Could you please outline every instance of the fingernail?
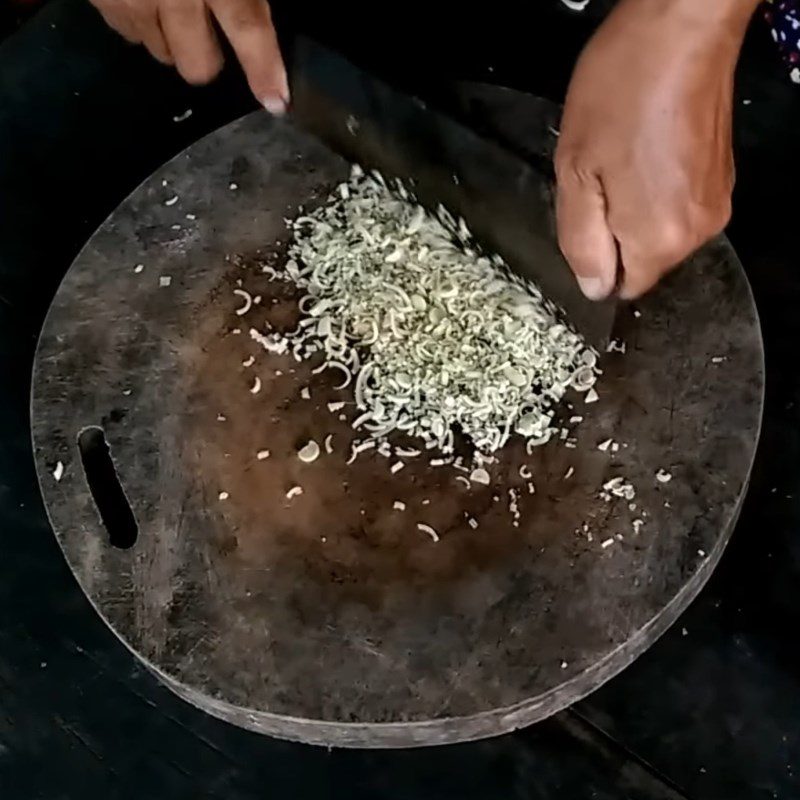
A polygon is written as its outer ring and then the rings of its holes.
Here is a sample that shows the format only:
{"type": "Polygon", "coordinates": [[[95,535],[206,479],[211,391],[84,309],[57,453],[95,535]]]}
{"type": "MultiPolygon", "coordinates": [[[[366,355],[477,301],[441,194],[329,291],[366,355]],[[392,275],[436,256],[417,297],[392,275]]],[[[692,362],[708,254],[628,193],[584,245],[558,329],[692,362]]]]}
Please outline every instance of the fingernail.
{"type": "Polygon", "coordinates": [[[286,101],[279,97],[271,96],[264,98],[262,102],[265,109],[274,116],[281,116],[286,113],[287,106],[286,101]]]}
{"type": "Polygon", "coordinates": [[[601,278],[593,276],[583,276],[577,275],[576,277],[580,288],[584,295],[589,299],[595,301],[603,300],[608,296],[609,292],[605,282],[601,278]]]}

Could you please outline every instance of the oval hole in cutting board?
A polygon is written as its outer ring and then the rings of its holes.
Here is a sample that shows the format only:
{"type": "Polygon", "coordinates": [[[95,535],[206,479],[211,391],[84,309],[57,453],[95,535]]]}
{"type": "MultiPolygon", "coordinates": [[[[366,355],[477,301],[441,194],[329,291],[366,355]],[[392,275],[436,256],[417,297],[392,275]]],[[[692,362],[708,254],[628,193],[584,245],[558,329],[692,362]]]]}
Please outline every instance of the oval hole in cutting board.
{"type": "Polygon", "coordinates": [[[96,426],[83,429],[78,437],[78,446],[86,479],[97,509],[109,536],[110,544],[118,549],[130,549],[135,543],[138,536],[138,526],[134,515],[118,477],[103,429],[96,426]]]}

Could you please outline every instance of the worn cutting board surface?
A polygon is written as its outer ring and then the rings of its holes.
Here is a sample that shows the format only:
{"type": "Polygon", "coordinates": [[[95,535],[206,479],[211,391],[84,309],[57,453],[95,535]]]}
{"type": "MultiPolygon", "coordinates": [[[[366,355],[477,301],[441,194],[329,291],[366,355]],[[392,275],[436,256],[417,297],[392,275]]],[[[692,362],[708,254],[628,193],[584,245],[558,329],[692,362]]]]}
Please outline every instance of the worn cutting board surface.
{"type": "MultiPolygon", "coordinates": [[[[331,414],[326,403],[353,398],[325,373],[317,375],[286,357],[268,356],[247,334],[266,320],[291,327],[295,321],[291,293],[260,270],[262,263],[279,263],[286,246],[285,218],[317,201],[347,173],[347,164],[291,125],[255,113],[207,137],[158,171],[115,211],[78,256],[58,292],[42,333],[35,369],[33,415],[35,453],[48,515],[71,568],[97,611],[131,651],[182,697],[217,716],[259,732],[326,745],[391,747],[451,742],[498,734],[541,719],[587,694],[626,666],[670,625],[700,589],[723,552],[746,488],[759,430],[763,390],[763,355],[757,317],[742,268],[726,239],[711,245],[643,302],[620,313],[616,333],[628,350],[604,355],[599,402],[587,406],[575,395],[563,414],[574,449],[554,441],[530,456],[513,444],[492,469],[492,486],[467,488],[448,470],[412,460],[395,476],[383,456],[369,452],[347,467],[353,405],[331,414]],[[94,427],[102,429],[136,525],[118,513],[107,532],[86,479],[77,439],[94,427]],[[622,475],[636,486],[636,508],[597,497],[603,482],[622,475]],[[334,453],[305,466],[295,456],[298,445],[333,434],[334,453]],[[240,317],[239,284],[260,301],[240,317]],[[509,489],[519,492],[520,526],[509,513],[509,489]],[[518,469],[529,466],[537,492],[531,495],[518,469]],[[416,528],[419,521],[439,531],[437,543],[416,528]],[[609,437],[620,445],[616,452],[596,448],[609,437]],[[667,484],[655,479],[661,468],[673,476],[667,484]],[[301,486],[304,494],[286,499],[292,486],[301,486]]],[[[520,102],[519,124],[546,137],[553,107],[520,102]]],[[[114,506],[113,479],[97,489],[100,507],[114,506]]]]}

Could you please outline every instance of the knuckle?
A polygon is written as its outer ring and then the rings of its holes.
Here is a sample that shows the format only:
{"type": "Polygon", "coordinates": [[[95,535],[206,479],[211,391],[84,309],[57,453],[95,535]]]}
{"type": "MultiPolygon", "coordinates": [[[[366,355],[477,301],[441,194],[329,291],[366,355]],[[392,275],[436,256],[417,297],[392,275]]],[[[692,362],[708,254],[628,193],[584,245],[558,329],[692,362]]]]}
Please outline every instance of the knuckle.
{"type": "Polygon", "coordinates": [[[201,85],[211,82],[219,73],[222,67],[222,62],[221,58],[207,57],[206,59],[189,62],[184,61],[177,64],[177,68],[180,75],[190,84],[201,85]]]}

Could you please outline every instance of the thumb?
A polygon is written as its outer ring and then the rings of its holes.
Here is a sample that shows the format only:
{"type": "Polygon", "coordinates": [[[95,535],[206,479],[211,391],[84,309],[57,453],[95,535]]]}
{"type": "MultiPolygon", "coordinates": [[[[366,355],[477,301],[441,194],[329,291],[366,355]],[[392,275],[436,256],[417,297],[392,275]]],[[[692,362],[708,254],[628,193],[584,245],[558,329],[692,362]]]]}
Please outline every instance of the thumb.
{"type": "Polygon", "coordinates": [[[615,290],[618,259],[617,243],[609,227],[606,214],[606,199],[599,177],[592,175],[582,175],[573,169],[560,172],[558,177],[556,206],[558,238],[560,247],[575,275],[582,292],[591,300],[603,300],[615,290]]]}

